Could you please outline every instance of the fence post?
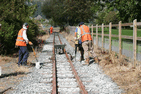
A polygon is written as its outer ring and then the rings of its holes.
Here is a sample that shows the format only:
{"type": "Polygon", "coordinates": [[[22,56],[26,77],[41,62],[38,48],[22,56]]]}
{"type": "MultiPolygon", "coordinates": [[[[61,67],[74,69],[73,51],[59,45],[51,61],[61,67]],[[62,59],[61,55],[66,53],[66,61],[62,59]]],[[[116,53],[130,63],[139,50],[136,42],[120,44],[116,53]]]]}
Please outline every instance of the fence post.
{"type": "Polygon", "coordinates": [[[121,59],[122,50],[121,47],[121,20],[119,23],[119,58],[121,59]]]}
{"type": "Polygon", "coordinates": [[[92,42],[93,40],[93,23],[92,25],[92,42]]]}
{"type": "Polygon", "coordinates": [[[104,42],[104,24],[102,24],[102,53],[104,50],[104,44],[103,46],[104,42]]]}
{"type": "Polygon", "coordinates": [[[136,51],[137,39],[137,22],[136,18],[133,22],[133,59],[134,67],[136,67],[136,51]]]}
{"type": "Polygon", "coordinates": [[[109,53],[111,53],[111,33],[112,23],[110,21],[109,26],[109,53]]]}
{"type": "Polygon", "coordinates": [[[98,47],[98,23],[96,26],[96,50],[98,47]]]}

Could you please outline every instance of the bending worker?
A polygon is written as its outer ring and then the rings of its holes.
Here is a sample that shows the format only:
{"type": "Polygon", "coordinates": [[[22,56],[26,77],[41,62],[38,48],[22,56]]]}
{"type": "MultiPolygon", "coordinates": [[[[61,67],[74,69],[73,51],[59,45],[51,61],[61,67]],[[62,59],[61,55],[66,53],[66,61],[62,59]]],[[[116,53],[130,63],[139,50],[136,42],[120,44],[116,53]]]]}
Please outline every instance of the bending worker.
{"type": "Polygon", "coordinates": [[[96,63],[98,63],[98,59],[95,53],[94,54],[94,50],[92,46],[92,40],[89,28],[88,26],[84,25],[84,22],[80,22],[79,24],[80,28],[79,26],[81,32],[79,36],[81,37],[82,45],[82,46],[84,50],[84,52],[85,64],[89,65],[89,53],[87,52],[91,51],[90,52],[93,56],[94,59],[96,63]]]}
{"type": "Polygon", "coordinates": [[[50,34],[54,33],[53,32],[53,27],[51,25],[50,30],[50,34]]]}
{"type": "Polygon", "coordinates": [[[29,53],[27,48],[27,44],[32,45],[34,44],[32,42],[28,40],[27,35],[27,30],[29,26],[28,27],[28,23],[24,23],[23,26],[23,28],[19,30],[15,45],[17,47],[19,47],[19,55],[18,66],[22,65],[26,65],[27,63],[27,61],[29,53]]]}
{"type": "Polygon", "coordinates": [[[75,36],[75,59],[76,57],[77,49],[78,47],[81,55],[80,59],[80,63],[83,59],[84,61],[84,51],[82,45],[81,39],[79,39],[79,35],[81,35],[77,33],[80,33],[80,28],[78,27],[76,27],[75,34],[74,38],[75,36]]]}

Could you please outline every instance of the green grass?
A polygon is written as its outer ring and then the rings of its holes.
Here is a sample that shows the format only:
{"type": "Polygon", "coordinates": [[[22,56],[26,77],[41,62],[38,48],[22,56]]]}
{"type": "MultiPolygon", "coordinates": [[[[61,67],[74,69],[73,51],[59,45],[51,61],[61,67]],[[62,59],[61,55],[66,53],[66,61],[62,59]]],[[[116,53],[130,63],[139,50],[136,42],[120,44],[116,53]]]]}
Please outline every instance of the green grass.
{"type": "MultiPolygon", "coordinates": [[[[133,36],[133,29],[122,29],[121,33],[122,31],[122,35],[133,36]]],[[[118,35],[118,29],[112,29],[111,32],[112,30],[112,35],[118,35]]],[[[137,37],[141,37],[141,29],[138,29],[137,32],[137,37]]],[[[109,34],[109,28],[104,28],[104,34],[109,34]]],[[[103,33],[102,32],[101,28],[99,28],[98,31],[99,34],[103,33]]],[[[95,30],[92,32],[96,33],[96,28],[92,29],[95,30]]]]}
{"type": "MultiPolygon", "coordinates": [[[[133,28],[129,29],[122,29],[122,30],[121,33],[122,31],[121,35],[132,36],[133,36],[133,28]]],[[[113,29],[111,30],[112,34],[113,35],[118,35],[118,29],[113,29]]],[[[141,29],[138,29],[137,32],[137,37],[141,37],[141,29]]],[[[109,28],[104,28],[104,34],[109,34],[109,28]]],[[[128,39],[122,38],[123,41],[132,42],[134,41],[132,39],[128,39]]],[[[98,33],[101,34],[102,34],[102,32],[101,28],[98,28],[98,33]]],[[[115,40],[119,40],[119,38],[117,37],[113,37],[110,39],[115,40]]],[[[137,44],[141,44],[141,41],[137,40],[137,44]]],[[[95,29],[94,27],[93,32],[96,33],[96,28],[95,29]]],[[[105,38],[110,38],[107,36],[105,36],[105,38]]],[[[95,35],[94,34],[94,36],[95,36],[95,35]]]]}
{"type": "MultiPolygon", "coordinates": [[[[128,42],[133,43],[133,40],[132,39],[128,39],[122,38],[122,44],[121,42],[122,48],[132,51],[133,51],[132,47],[133,49],[133,45],[132,44],[124,43],[123,45],[123,42],[128,42]]],[[[122,29],[122,35],[131,36],[133,36],[133,28],[131,29],[122,29]]],[[[137,53],[138,51],[141,52],[141,46],[139,46],[141,43],[141,41],[137,40],[137,53]]],[[[118,35],[118,29],[112,29],[111,32],[112,30],[112,35],[118,35]]],[[[141,37],[141,29],[138,29],[137,32],[137,37],[141,37]]],[[[109,28],[104,28],[104,34],[109,34],[109,28]]],[[[119,40],[119,38],[117,37],[112,37],[111,40],[119,40]]],[[[98,30],[99,35],[100,34],[102,34],[102,31],[100,27],[98,30]]],[[[114,42],[114,44],[112,41],[112,45],[117,46],[118,48],[118,43],[114,42]]],[[[94,30],[94,33],[96,33],[96,28],[92,29],[94,30]]],[[[104,36],[104,38],[110,38],[108,36],[104,36]]],[[[101,37],[101,35],[98,36],[101,37]]],[[[95,34],[94,36],[96,36],[95,34]]]]}

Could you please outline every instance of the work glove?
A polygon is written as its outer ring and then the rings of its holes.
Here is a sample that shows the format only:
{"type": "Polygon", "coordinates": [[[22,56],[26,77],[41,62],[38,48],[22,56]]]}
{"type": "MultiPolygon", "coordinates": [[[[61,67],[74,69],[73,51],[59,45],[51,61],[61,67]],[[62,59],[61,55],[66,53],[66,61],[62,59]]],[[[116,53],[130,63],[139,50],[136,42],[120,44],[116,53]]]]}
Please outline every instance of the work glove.
{"type": "Polygon", "coordinates": [[[77,41],[78,40],[75,36],[75,41],[77,41]]]}
{"type": "Polygon", "coordinates": [[[15,44],[15,48],[18,48],[17,44],[16,46],[15,44]]]}
{"type": "Polygon", "coordinates": [[[30,40],[29,43],[28,41],[29,45],[33,45],[33,44],[30,40]]]}

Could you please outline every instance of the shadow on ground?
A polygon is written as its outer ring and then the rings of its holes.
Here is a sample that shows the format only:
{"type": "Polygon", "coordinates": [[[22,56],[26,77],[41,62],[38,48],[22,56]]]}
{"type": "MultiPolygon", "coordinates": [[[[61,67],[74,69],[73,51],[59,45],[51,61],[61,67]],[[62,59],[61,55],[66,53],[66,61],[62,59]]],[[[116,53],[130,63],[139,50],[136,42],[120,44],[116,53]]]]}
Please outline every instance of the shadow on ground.
{"type": "MultiPolygon", "coordinates": [[[[0,78],[3,78],[11,76],[18,76],[16,75],[28,74],[32,72],[24,73],[26,72],[13,72],[15,73],[3,74],[1,75],[0,78]]],[[[0,92],[0,94],[1,94],[1,93],[0,92]]]]}
{"type": "Polygon", "coordinates": [[[6,89],[1,92],[0,93],[1,94],[7,94],[5,92],[13,88],[11,87],[10,87],[6,89]]]}

